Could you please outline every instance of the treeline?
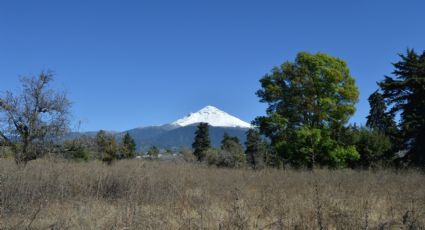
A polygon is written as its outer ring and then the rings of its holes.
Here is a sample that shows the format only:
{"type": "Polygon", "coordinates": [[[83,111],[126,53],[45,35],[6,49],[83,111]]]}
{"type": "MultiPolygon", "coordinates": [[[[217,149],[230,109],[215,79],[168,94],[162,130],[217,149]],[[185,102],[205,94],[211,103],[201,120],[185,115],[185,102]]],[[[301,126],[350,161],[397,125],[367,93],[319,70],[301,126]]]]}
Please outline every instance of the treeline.
{"type": "Polygon", "coordinates": [[[245,143],[246,149],[238,138],[229,135],[225,133],[221,142],[220,148],[212,148],[209,136],[209,127],[208,123],[201,123],[198,125],[193,144],[193,153],[197,161],[206,163],[209,165],[214,165],[219,167],[242,168],[240,167],[250,166],[255,169],[264,168],[267,164],[268,150],[269,146],[263,139],[257,131],[253,129],[248,130],[247,135],[247,139],[245,143]]]}
{"type": "MultiPolygon", "coordinates": [[[[252,122],[255,128],[248,131],[246,143],[242,143],[235,137],[224,135],[220,149],[212,148],[209,140],[207,123],[199,125],[193,145],[193,154],[188,150],[180,151],[185,159],[193,159],[221,167],[241,167],[248,165],[253,168],[278,167],[312,168],[316,166],[333,168],[390,166],[403,167],[412,166],[425,168],[425,70],[425,52],[419,53],[409,49],[405,54],[400,54],[400,60],[394,64],[393,76],[385,76],[383,80],[378,82],[376,91],[369,97],[370,109],[365,126],[348,125],[349,120],[356,110],[359,94],[358,89],[345,61],[322,53],[312,54],[303,52],[299,53],[293,62],[288,61],[274,68],[260,79],[261,87],[256,93],[262,103],[267,103],[266,115],[258,117],[252,122]]],[[[37,158],[48,152],[55,152],[69,158],[86,160],[91,159],[99,159],[108,163],[118,159],[133,158],[136,154],[134,141],[128,133],[119,140],[102,130],[93,138],[79,138],[59,144],[56,139],[68,131],[70,103],[65,94],[53,90],[48,87],[53,78],[52,72],[43,72],[37,77],[21,79],[23,91],[21,95],[15,95],[9,91],[0,97],[0,149],[14,156],[18,165],[37,158]]],[[[154,158],[159,155],[159,149],[152,147],[147,154],[154,158]]]]}
{"type": "Polygon", "coordinates": [[[62,155],[66,158],[77,160],[81,160],[86,161],[92,159],[96,159],[101,160],[109,164],[114,160],[126,159],[130,159],[136,157],[136,144],[133,138],[127,133],[123,136],[119,142],[117,142],[116,137],[112,134],[107,133],[103,130],[100,130],[93,139],[93,137],[82,136],[72,140],[68,140],[64,141],[63,146],[61,150],[62,155]]]}
{"type": "Polygon", "coordinates": [[[261,89],[256,92],[261,102],[269,104],[265,116],[257,117],[253,123],[256,128],[248,132],[245,154],[241,154],[241,146],[237,140],[225,136],[220,150],[211,149],[206,134],[207,124],[200,124],[193,147],[198,160],[221,166],[236,167],[246,162],[254,168],[262,166],[308,168],[323,166],[333,168],[356,167],[366,168],[378,166],[382,167],[393,166],[399,167],[414,166],[425,167],[425,78],[425,52],[418,54],[413,50],[407,50],[407,54],[400,54],[400,61],[394,64],[394,77],[385,76],[378,84],[378,88],[369,98],[370,112],[367,118],[366,126],[346,125],[356,110],[355,106],[358,101],[359,92],[354,79],[351,75],[346,63],[342,60],[322,53],[315,54],[299,53],[294,62],[285,62],[260,79],[261,89]]]}

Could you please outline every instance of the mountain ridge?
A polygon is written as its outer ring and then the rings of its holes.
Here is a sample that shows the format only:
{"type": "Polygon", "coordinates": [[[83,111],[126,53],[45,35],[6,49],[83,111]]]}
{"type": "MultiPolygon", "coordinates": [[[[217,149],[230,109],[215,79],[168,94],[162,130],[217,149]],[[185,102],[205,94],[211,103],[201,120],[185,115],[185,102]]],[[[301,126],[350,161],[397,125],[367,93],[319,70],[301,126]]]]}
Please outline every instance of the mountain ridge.
{"type": "MultiPolygon", "coordinates": [[[[194,138],[197,125],[202,122],[208,123],[210,126],[209,131],[212,147],[220,147],[222,136],[226,133],[232,136],[238,137],[242,144],[246,139],[246,131],[253,127],[248,123],[243,121],[213,106],[209,105],[196,112],[188,114],[188,115],[171,123],[161,125],[153,126],[138,127],[121,132],[111,132],[117,139],[121,139],[125,133],[129,133],[135,141],[138,151],[145,151],[152,146],[164,149],[171,149],[190,148],[194,138]]],[[[81,135],[95,136],[97,131],[90,131],[92,132],[79,133],[81,135]]],[[[66,139],[71,139],[77,137],[78,133],[73,133],[66,139]]]]}

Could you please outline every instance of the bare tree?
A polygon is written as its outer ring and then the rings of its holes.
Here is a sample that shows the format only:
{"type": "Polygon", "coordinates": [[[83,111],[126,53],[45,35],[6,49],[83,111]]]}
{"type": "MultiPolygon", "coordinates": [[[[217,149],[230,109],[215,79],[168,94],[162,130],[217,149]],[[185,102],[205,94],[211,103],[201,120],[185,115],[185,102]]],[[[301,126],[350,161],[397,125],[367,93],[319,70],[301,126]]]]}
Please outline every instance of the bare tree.
{"type": "Polygon", "coordinates": [[[53,80],[53,73],[50,71],[42,71],[38,77],[22,77],[21,80],[23,90],[21,94],[16,96],[10,91],[5,92],[0,99],[0,140],[6,144],[11,146],[15,153],[15,159],[17,163],[25,163],[36,158],[43,153],[43,147],[45,147],[46,141],[50,141],[67,131],[69,123],[69,112],[70,104],[64,92],[56,92],[48,87],[49,83],[53,80]]]}

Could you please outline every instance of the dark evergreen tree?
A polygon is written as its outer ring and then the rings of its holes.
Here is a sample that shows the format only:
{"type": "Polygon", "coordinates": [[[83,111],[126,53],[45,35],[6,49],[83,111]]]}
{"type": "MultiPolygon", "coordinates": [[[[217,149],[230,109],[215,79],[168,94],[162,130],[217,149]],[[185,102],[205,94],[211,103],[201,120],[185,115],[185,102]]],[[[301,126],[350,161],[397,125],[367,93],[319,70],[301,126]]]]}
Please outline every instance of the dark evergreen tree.
{"type": "Polygon", "coordinates": [[[366,126],[372,129],[378,130],[386,134],[393,133],[396,128],[396,123],[395,123],[393,114],[387,112],[387,107],[384,99],[381,93],[377,91],[370,95],[368,99],[370,106],[370,111],[367,117],[367,121],[366,126]]]}
{"type": "Polygon", "coordinates": [[[256,169],[264,167],[265,163],[265,159],[264,159],[267,153],[267,148],[266,144],[261,137],[260,133],[257,130],[253,129],[249,129],[247,132],[247,136],[245,144],[246,146],[245,154],[246,154],[248,164],[254,169],[256,169]]]}
{"type": "Polygon", "coordinates": [[[390,112],[394,114],[400,112],[400,123],[401,135],[403,139],[404,148],[408,150],[407,158],[411,163],[416,165],[425,166],[425,79],[425,51],[418,55],[413,49],[408,49],[406,54],[399,54],[401,60],[393,65],[395,69],[393,73],[395,77],[386,76],[384,80],[378,83],[383,92],[383,96],[391,107],[390,112]]]}
{"type": "MultiPolygon", "coordinates": [[[[380,146],[385,147],[385,153],[381,155],[379,160],[382,162],[390,163],[394,158],[395,153],[400,150],[402,141],[398,130],[397,125],[394,119],[394,114],[387,111],[387,106],[384,98],[381,93],[377,90],[369,96],[368,100],[370,105],[370,111],[367,117],[367,121],[366,126],[371,129],[367,131],[363,130],[362,134],[369,133],[374,141],[378,141],[380,143],[375,143],[375,147],[380,146]],[[385,143],[386,140],[389,140],[391,148],[387,148],[387,146],[385,143]]],[[[384,149],[377,149],[372,147],[376,152],[373,156],[379,155],[384,149]]],[[[363,165],[369,165],[365,163],[365,158],[361,156],[361,161],[363,165]]],[[[361,151],[363,149],[358,147],[357,150],[361,151]]],[[[359,153],[363,156],[366,154],[359,153]]],[[[367,140],[362,141],[367,143],[367,140]]],[[[361,136],[365,138],[365,135],[361,136]]]]}
{"type": "Polygon", "coordinates": [[[136,153],[136,145],[134,140],[128,132],[123,136],[122,143],[122,158],[131,158],[135,157],[136,153]]]}
{"type": "Polygon", "coordinates": [[[192,146],[194,150],[194,155],[197,157],[198,161],[203,161],[205,157],[206,153],[206,152],[211,146],[211,144],[209,136],[209,127],[208,123],[201,123],[197,126],[197,130],[195,133],[195,137],[194,142],[192,146]]]}

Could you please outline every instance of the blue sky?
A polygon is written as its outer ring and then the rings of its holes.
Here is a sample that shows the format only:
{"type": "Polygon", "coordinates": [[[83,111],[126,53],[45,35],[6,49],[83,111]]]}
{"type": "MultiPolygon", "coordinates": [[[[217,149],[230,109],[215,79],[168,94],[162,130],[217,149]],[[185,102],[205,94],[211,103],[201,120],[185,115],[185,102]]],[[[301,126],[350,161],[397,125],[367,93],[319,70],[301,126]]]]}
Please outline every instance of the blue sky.
{"type": "Polygon", "coordinates": [[[298,51],[324,52],[346,60],[360,90],[360,99],[356,113],[351,122],[364,123],[369,110],[367,98],[377,87],[376,82],[392,72],[391,63],[398,60],[397,54],[411,48],[421,51],[425,49],[425,20],[423,14],[425,1],[367,0],[348,1],[334,0],[287,1],[279,0],[256,1],[246,0],[190,0],[108,1],[6,0],[0,2],[0,91],[19,90],[18,76],[36,74],[44,69],[53,69],[57,76],[53,87],[66,91],[73,104],[73,129],[77,121],[81,121],[80,130],[125,130],[134,127],[168,123],[208,105],[213,105],[248,122],[264,113],[266,106],[258,102],[255,92],[260,86],[258,80],[273,67],[287,60],[293,60],[298,51]]]}

